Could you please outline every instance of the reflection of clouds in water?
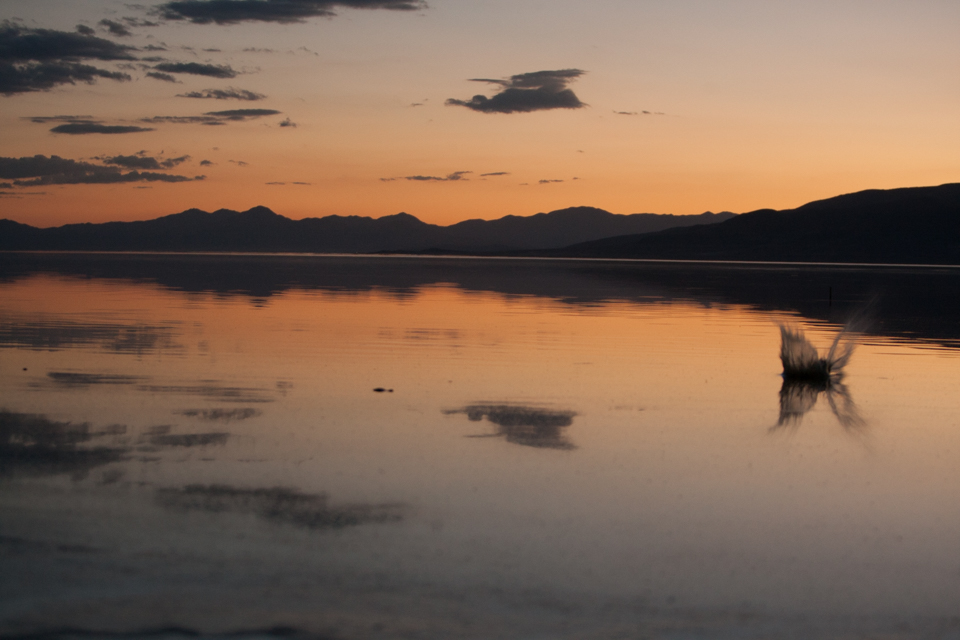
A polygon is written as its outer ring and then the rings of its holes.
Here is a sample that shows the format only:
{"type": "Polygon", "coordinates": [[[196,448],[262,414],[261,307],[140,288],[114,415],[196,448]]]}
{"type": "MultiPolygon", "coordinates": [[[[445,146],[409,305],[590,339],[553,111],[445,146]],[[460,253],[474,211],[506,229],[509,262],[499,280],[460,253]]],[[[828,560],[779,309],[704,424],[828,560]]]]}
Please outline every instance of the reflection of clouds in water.
{"type": "Polygon", "coordinates": [[[214,445],[224,445],[230,436],[230,433],[220,432],[212,432],[210,433],[176,434],[163,434],[153,435],[149,440],[150,444],[157,446],[178,447],[192,447],[214,445]]]}
{"type": "Polygon", "coordinates": [[[244,420],[262,415],[262,411],[252,408],[225,409],[217,408],[215,409],[191,409],[176,411],[175,414],[195,418],[206,421],[220,421],[227,422],[244,420]]]}
{"type": "Polygon", "coordinates": [[[192,385],[138,385],[137,389],[144,392],[162,394],[195,395],[222,402],[243,403],[267,403],[275,401],[273,395],[269,390],[261,388],[222,386],[215,381],[202,381],[198,384],[192,385]]]}
{"type": "Polygon", "coordinates": [[[814,408],[821,394],[825,396],[833,414],[844,429],[852,433],[862,432],[866,425],[846,386],[838,380],[834,379],[824,382],[800,381],[785,379],[780,391],[780,413],[778,422],[770,431],[774,431],[783,428],[798,428],[805,414],[814,408]]]}
{"type": "Polygon", "coordinates": [[[0,476],[30,476],[70,474],[81,478],[94,468],[120,460],[126,449],[110,447],[81,447],[95,438],[111,435],[122,435],[127,429],[121,425],[114,425],[100,431],[93,431],[88,423],[55,422],[42,415],[21,413],[0,410],[0,476]]]}
{"type": "Polygon", "coordinates": [[[445,410],[445,414],[466,414],[470,421],[479,421],[485,418],[498,427],[497,433],[488,435],[471,437],[503,437],[509,442],[530,447],[570,450],[576,447],[564,437],[562,430],[571,425],[577,413],[570,411],[553,410],[529,406],[500,404],[476,404],[453,410],[445,410]]]}
{"type": "Polygon", "coordinates": [[[58,350],[86,346],[92,346],[110,352],[143,354],[147,352],[177,350],[183,349],[174,340],[174,327],[136,324],[102,323],[86,323],[71,321],[30,321],[22,322],[6,319],[0,321],[0,346],[24,347],[36,350],[58,350]]]}
{"type": "Polygon", "coordinates": [[[325,494],[306,494],[284,487],[246,489],[223,485],[206,485],[195,484],[180,488],[159,489],[156,493],[157,502],[165,507],[180,510],[195,510],[216,513],[234,512],[252,514],[269,521],[311,529],[336,529],[370,523],[394,522],[402,520],[407,509],[406,505],[394,503],[384,504],[350,504],[331,506],[325,494]]]}
{"type": "Polygon", "coordinates": [[[139,376],[86,373],[64,372],[50,372],[46,375],[56,384],[71,387],[79,387],[91,385],[129,385],[144,381],[146,378],[139,376]]]}

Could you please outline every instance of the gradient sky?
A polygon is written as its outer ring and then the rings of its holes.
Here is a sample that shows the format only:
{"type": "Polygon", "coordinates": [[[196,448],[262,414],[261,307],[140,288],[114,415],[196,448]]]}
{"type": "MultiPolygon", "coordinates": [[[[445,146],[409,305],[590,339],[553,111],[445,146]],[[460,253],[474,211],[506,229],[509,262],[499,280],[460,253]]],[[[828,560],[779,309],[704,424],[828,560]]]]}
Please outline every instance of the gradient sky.
{"type": "Polygon", "coordinates": [[[261,204],[293,219],[334,214],[379,217],[405,211],[433,224],[534,213],[576,205],[596,206],[618,213],[694,213],[795,207],[808,201],[863,189],[931,185],[960,181],[960,4],[953,0],[914,2],[864,0],[791,2],[740,0],[428,0],[271,0],[265,8],[256,0],[127,3],[121,0],[0,1],[0,142],[0,216],[39,226],[91,221],[148,219],[194,207],[244,209],[261,204]],[[276,22],[272,13],[288,7],[315,13],[299,22],[276,22]],[[195,23],[214,8],[221,21],[254,15],[269,19],[195,23]],[[95,68],[93,82],[86,84],[80,64],[95,68]],[[56,83],[66,72],[76,83],[56,83]]]}

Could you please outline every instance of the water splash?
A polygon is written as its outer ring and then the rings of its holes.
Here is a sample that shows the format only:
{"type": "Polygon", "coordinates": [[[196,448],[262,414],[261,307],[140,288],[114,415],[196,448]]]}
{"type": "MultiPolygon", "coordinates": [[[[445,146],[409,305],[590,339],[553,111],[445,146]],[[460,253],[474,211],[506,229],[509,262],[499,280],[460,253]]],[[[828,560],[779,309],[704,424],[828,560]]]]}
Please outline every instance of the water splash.
{"type": "Polygon", "coordinates": [[[825,356],[821,357],[818,351],[799,328],[780,324],[781,340],[780,358],[783,365],[783,384],[780,391],[780,413],[778,422],[771,430],[787,427],[797,427],[805,414],[814,407],[821,394],[826,397],[832,413],[848,432],[860,431],[865,424],[847,388],[842,382],[845,367],[850,361],[856,344],[854,332],[849,322],[835,337],[825,356]]]}
{"type": "Polygon", "coordinates": [[[785,380],[829,381],[833,378],[839,379],[843,374],[843,370],[851,358],[855,345],[855,341],[847,325],[837,334],[825,357],[820,357],[819,352],[808,340],[800,328],[779,324],[781,335],[781,347],[780,356],[783,367],[783,376],[785,380]]]}

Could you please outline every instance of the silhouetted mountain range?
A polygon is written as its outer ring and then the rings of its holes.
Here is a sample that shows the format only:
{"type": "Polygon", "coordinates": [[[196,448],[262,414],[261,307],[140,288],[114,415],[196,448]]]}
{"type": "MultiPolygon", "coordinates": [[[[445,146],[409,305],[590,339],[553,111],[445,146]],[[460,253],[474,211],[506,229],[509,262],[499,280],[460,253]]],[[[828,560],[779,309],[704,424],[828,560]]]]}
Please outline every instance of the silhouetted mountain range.
{"type": "Polygon", "coordinates": [[[526,217],[508,216],[495,220],[469,220],[445,227],[426,223],[406,213],[378,218],[333,216],[292,220],[261,206],[242,212],[223,209],[210,213],[194,209],[148,221],[72,224],[55,228],[41,229],[7,220],[0,220],[0,250],[302,252],[321,253],[438,252],[491,253],[508,251],[553,249],[581,242],[622,235],[653,232],[675,227],[719,222],[734,217],[731,213],[706,213],[696,216],[649,214],[619,215],[591,207],[575,207],[526,217]]]}
{"type": "Polygon", "coordinates": [[[720,224],[603,239],[539,254],[553,256],[607,258],[777,261],[917,264],[960,264],[960,183],[938,186],[864,191],[813,202],[791,210],[762,210],[741,214],[720,224]]]}

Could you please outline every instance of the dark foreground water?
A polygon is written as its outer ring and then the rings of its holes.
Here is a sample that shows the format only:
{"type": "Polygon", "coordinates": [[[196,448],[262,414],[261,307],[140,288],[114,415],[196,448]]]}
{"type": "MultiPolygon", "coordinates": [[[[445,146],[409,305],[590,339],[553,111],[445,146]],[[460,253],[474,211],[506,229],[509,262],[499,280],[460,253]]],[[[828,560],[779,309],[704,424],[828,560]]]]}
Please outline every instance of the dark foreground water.
{"type": "Polygon", "coordinates": [[[960,270],[329,257],[0,255],[0,637],[493,638],[960,638],[960,270]],[[792,323],[822,348],[852,316],[863,332],[840,385],[785,384],[780,374],[778,323],[792,323]]]}

